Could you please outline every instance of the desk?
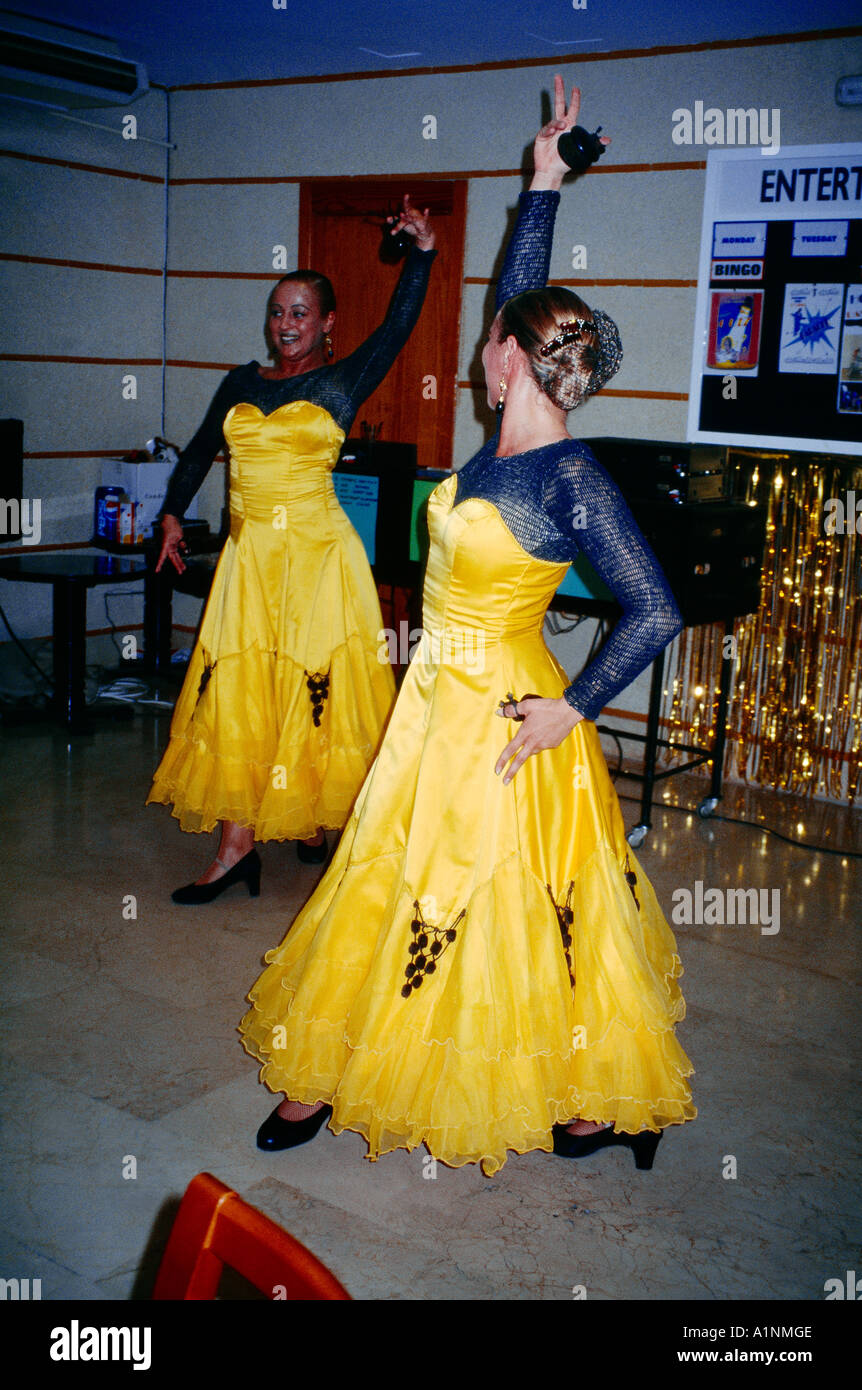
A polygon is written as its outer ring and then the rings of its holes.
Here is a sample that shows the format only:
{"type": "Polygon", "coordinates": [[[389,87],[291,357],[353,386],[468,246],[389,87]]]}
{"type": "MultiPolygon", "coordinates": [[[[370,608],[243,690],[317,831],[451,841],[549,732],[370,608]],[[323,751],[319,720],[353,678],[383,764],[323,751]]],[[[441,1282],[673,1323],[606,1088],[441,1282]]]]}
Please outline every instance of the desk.
{"type": "Polygon", "coordinates": [[[63,550],[59,551],[0,556],[0,578],[13,582],[51,584],[53,588],[53,664],[54,696],[52,714],[69,733],[88,732],[85,690],[86,648],[86,593],[88,589],[102,585],[137,581],[145,578],[147,568],[146,559],[119,557],[94,550],[63,550]]]}

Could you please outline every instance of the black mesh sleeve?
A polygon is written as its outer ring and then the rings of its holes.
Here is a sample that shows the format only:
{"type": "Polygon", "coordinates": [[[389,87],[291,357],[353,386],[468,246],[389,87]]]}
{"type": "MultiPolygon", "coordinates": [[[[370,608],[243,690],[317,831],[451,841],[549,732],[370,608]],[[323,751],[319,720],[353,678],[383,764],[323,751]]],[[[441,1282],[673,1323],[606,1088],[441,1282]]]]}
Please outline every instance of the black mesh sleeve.
{"type": "Polygon", "coordinates": [[[531,289],[544,288],[548,277],[555,219],[560,199],[559,192],[551,190],[521,193],[519,200],[519,214],[507,247],[502,271],[497,285],[496,302],[497,311],[510,298],[531,289]]]}
{"type": "Polygon", "coordinates": [[[359,407],[383,380],[410,335],[421,311],[436,250],[424,252],[412,246],[382,324],[347,358],[293,377],[274,379],[261,377],[256,360],[232,370],[222,381],[198,431],[182,453],[171,477],[161,513],[181,517],[205,478],[215,456],[224,445],[223,423],[230,408],[242,401],[254,405],[266,416],[281,406],[294,401],[308,401],[327,410],[346,434],[359,407]]]}
{"type": "Polygon", "coordinates": [[[202,484],[216,456],[224,444],[222,427],[226,415],[232,404],[236,404],[237,372],[231,372],[223,380],[215,394],[202,423],[193,438],[181,454],[171,476],[160,515],[172,515],[182,520],[186,509],[202,484]]]}
{"type": "Polygon", "coordinates": [[[616,484],[583,445],[547,473],[544,504],[558,531],[570,533],[577,551],[582,552],[622,607],[624,613],[601,651],[565,691],[566,701],[588,719],[595,719],[603,708],[644,670],[683,627],[678,607],[664,575],[616,484]]]}

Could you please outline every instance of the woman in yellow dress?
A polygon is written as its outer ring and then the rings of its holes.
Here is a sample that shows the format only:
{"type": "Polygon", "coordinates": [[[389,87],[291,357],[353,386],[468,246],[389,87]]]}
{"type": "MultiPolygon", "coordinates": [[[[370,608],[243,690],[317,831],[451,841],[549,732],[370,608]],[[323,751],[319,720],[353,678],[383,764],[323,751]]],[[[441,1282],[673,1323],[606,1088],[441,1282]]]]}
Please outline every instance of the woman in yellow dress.
{"type": "Polygon", "coordinates": [[[331,364],[335,303],[331,282],[315,272],[297,271],[280,280],[269,297],[267,331],[275,365],[267,368],[254,361],[229,373],[217,391],[204,422],[176,466],[163,507],[163,545],[157,569],[168,560],[183,572],[181,517],[224,441],[230,450],[230,535],[219,559],[203,620],[173,717],[168,745],[147,801],[172,804],[182,829],[200,833],[221,825],[219,853],[197,881],[173,893],[174,902],[207,903],[234,883],[245,882],[253,896],[259,892],[260,860],[253,841],[295,839],[304,862],[324,862],[327,851],[324,829],[341,829],[373,758],[396,691],[391,669],[380,657],[381,616],[375,585],[361,540],[337,501],[330,475],[358,407],[382,381],[419,317],[436,242],[428,219],[405,199],[390,231],[415,238],[384,323],[350,356],[331,364]]]}
{"type": "Polygon", "coordinates": [[[566,412],[609,380],[622,356],[613,322],[565,289],[545,289],[559,185],[567,168],[557,153],[557,138],[577,121],[579,92],[568,106],[558,77],[555,116],[534,144],[535,175],[521,206],[498,289],[499,311],[483,353],[490,404],[504,405],[499,431],[467,466],[437,487],[429,502],[430,551],[424,592],[423,631],[379,751],[326,875],[253,988],[240,1030],[244,1047],[262,1062],[261,1080],[286,1098],[258,1131],[258,1147],[281,1150],[309,1140],[327,1118],[334,1133],[353,1128],[367,1139],[370,1157],[424,1143],[435,1158],[453,1166],[478,1161],[492,1174],[512,1151],[544,1150],[575,1158],[615,1142],[630,1146],[639,1167],[649,1168],[664,1127],[695,1117],[686,1078],[693,1070],[673,1031],[684,1014],[675,941],[630,847],[593,721],[682,625],[671,592],[618,490],[587,449],[566,432],[566,412]],[[571,685],[541,638],[547,607],[576,554],[584,553],[621,603],[624,614],[603,650],[571,685]]]}

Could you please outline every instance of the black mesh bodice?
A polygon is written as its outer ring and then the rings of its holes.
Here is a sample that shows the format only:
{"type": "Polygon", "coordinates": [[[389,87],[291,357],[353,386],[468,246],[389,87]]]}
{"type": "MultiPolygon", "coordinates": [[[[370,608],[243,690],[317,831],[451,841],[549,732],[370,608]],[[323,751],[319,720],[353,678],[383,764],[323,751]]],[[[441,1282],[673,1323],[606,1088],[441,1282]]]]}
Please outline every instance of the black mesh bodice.
{"type": "Polygon", "coordinates": [[[264,415],[295,401],[307,401],[326,410],[346,435],[361,404],[383,380],[414,327],[424,300],[430,267],[437,251],[422,252],[414,246],[408,256],[384,321],[348,358],[284,380],[268,380],[260,375],[257,360],[232,370],[222,381],[198,431],[182,453],[171,477],[161,512],[181,518],[202,483],[214,458],[224,446],[222,426],[229,409],[242,402],[257,406],[264,415]]]}
{"type": "MultiPolygon", "coordinates": [[[[456,504],[472,496],[492,502],[519,545],[537,559],[565,562],[583,554],[623,608],[623,615],[600,653],[565,691],[565,699],[587,719],[592,719],[654,659],[682,627],[680,613],[666,580],[618,488],[585,445],[569,438],[515,456],[497,457],[498,433],[458,473],[456,504]]],[[[497,309],[509,298],[528,289],[544,287],[547,278],[558,192],[522,193],[519,217],[508,247],[497,291],[497,309]]]]}

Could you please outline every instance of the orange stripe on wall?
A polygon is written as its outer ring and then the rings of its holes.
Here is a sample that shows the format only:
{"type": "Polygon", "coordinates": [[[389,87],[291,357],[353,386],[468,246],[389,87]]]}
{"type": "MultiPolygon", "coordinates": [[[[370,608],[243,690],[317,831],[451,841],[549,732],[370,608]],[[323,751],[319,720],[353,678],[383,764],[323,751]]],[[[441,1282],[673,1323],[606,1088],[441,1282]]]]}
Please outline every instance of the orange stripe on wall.
{"type": "Polygon", "coordinates": [[[163,273],[161,269],[148,268],[81,261],[58,258],[23,255],[0,252],[0,260],[26,264],[51,265],[70,268],[153,276],[161,277],[163,273]]]}
{"type": "MultiPolygon", "coordinates": [[[[634,279],[622,278],[588,278],[572,277],[570,278],[555,278],[547,280],[549,285],[570,286],[625,286],[643,288],[667,287],[672,288],[696,288],[698,282],[693,279],[671,279],[649,278],[634,279]]],[[[496,278],[465,276],[463,283],[489,286],[498,283],[496,278]]]]}
{"type": "MultiPolygon", "coordinates": [[[[648,399],[679,401],[686,401],[690,398],[687,392],[677,392],[629,389],[624,390],[607,387],[602,388],[601,394],[605,397],[610,396],[625,398],[648,399]]],[[[485,383],[469,381],[457,381],[456,386],[461,389],[485,392],[487,388],[485,383]]]]}
{"type": "Polygon", "coordinates": [[[108,176],[148,182],[163,186],[164,179],[158,176],[101,166],[8,150],[0,149],[0,156],[20,160],[99,174],[108,176]]]}
{"type": "Polygon", "coordinates": [[[14,362],[30,362],[63,363],[94,365],[151,366],[162,366],[162,358],[116,358],[67,355],[22,354],[0,353],[0,360],[14,362]]]}
{"type": "MultiPolygon", "coordinates": [[[[80,269],[161,277],[164,271],[158,269],[13,254],[0,252],[0,261],[28,264],[48,265],[80,269]]],[[[698,282],[692,279],[630,278],[550,278],[547,284],[567,286],[625,286],[643,288],[667,287],[672,288],[695,288],[698,282]]],[[[270,281],[279,273],[275,270],[262,272],[201,270],[167,270],[168,278],[177,278],[270,281]]],[[[492,277],[464,276],[463,284],[493,285],[498,282],[492,277]]]]}
{"type": "MultiPolygon", "coordinates": [[[[196,185],[266,185],[311,184],[331,181],[331,176],[298,175],[294,176],[221,176],[170,178],[170,187],[196,185]]],[[[509,178],[524,175],[523,167],[514,168],[474,170],[456,169],[435,172],[421,171],[393,171],[387,174],[388,178],[429,181],[441,180],[492,178],[509,178]]],[[[658,162],[647,162],[593,166],[580,177],[590,177],[603,174],[661,172],[675,172],[685,170],[705,170],[706,160],[677,160],[658,162]]],[[[344,176],[343,180],[347,185],[365,181],[371,182],[380,179],[379,174],[344,176]]]]}

